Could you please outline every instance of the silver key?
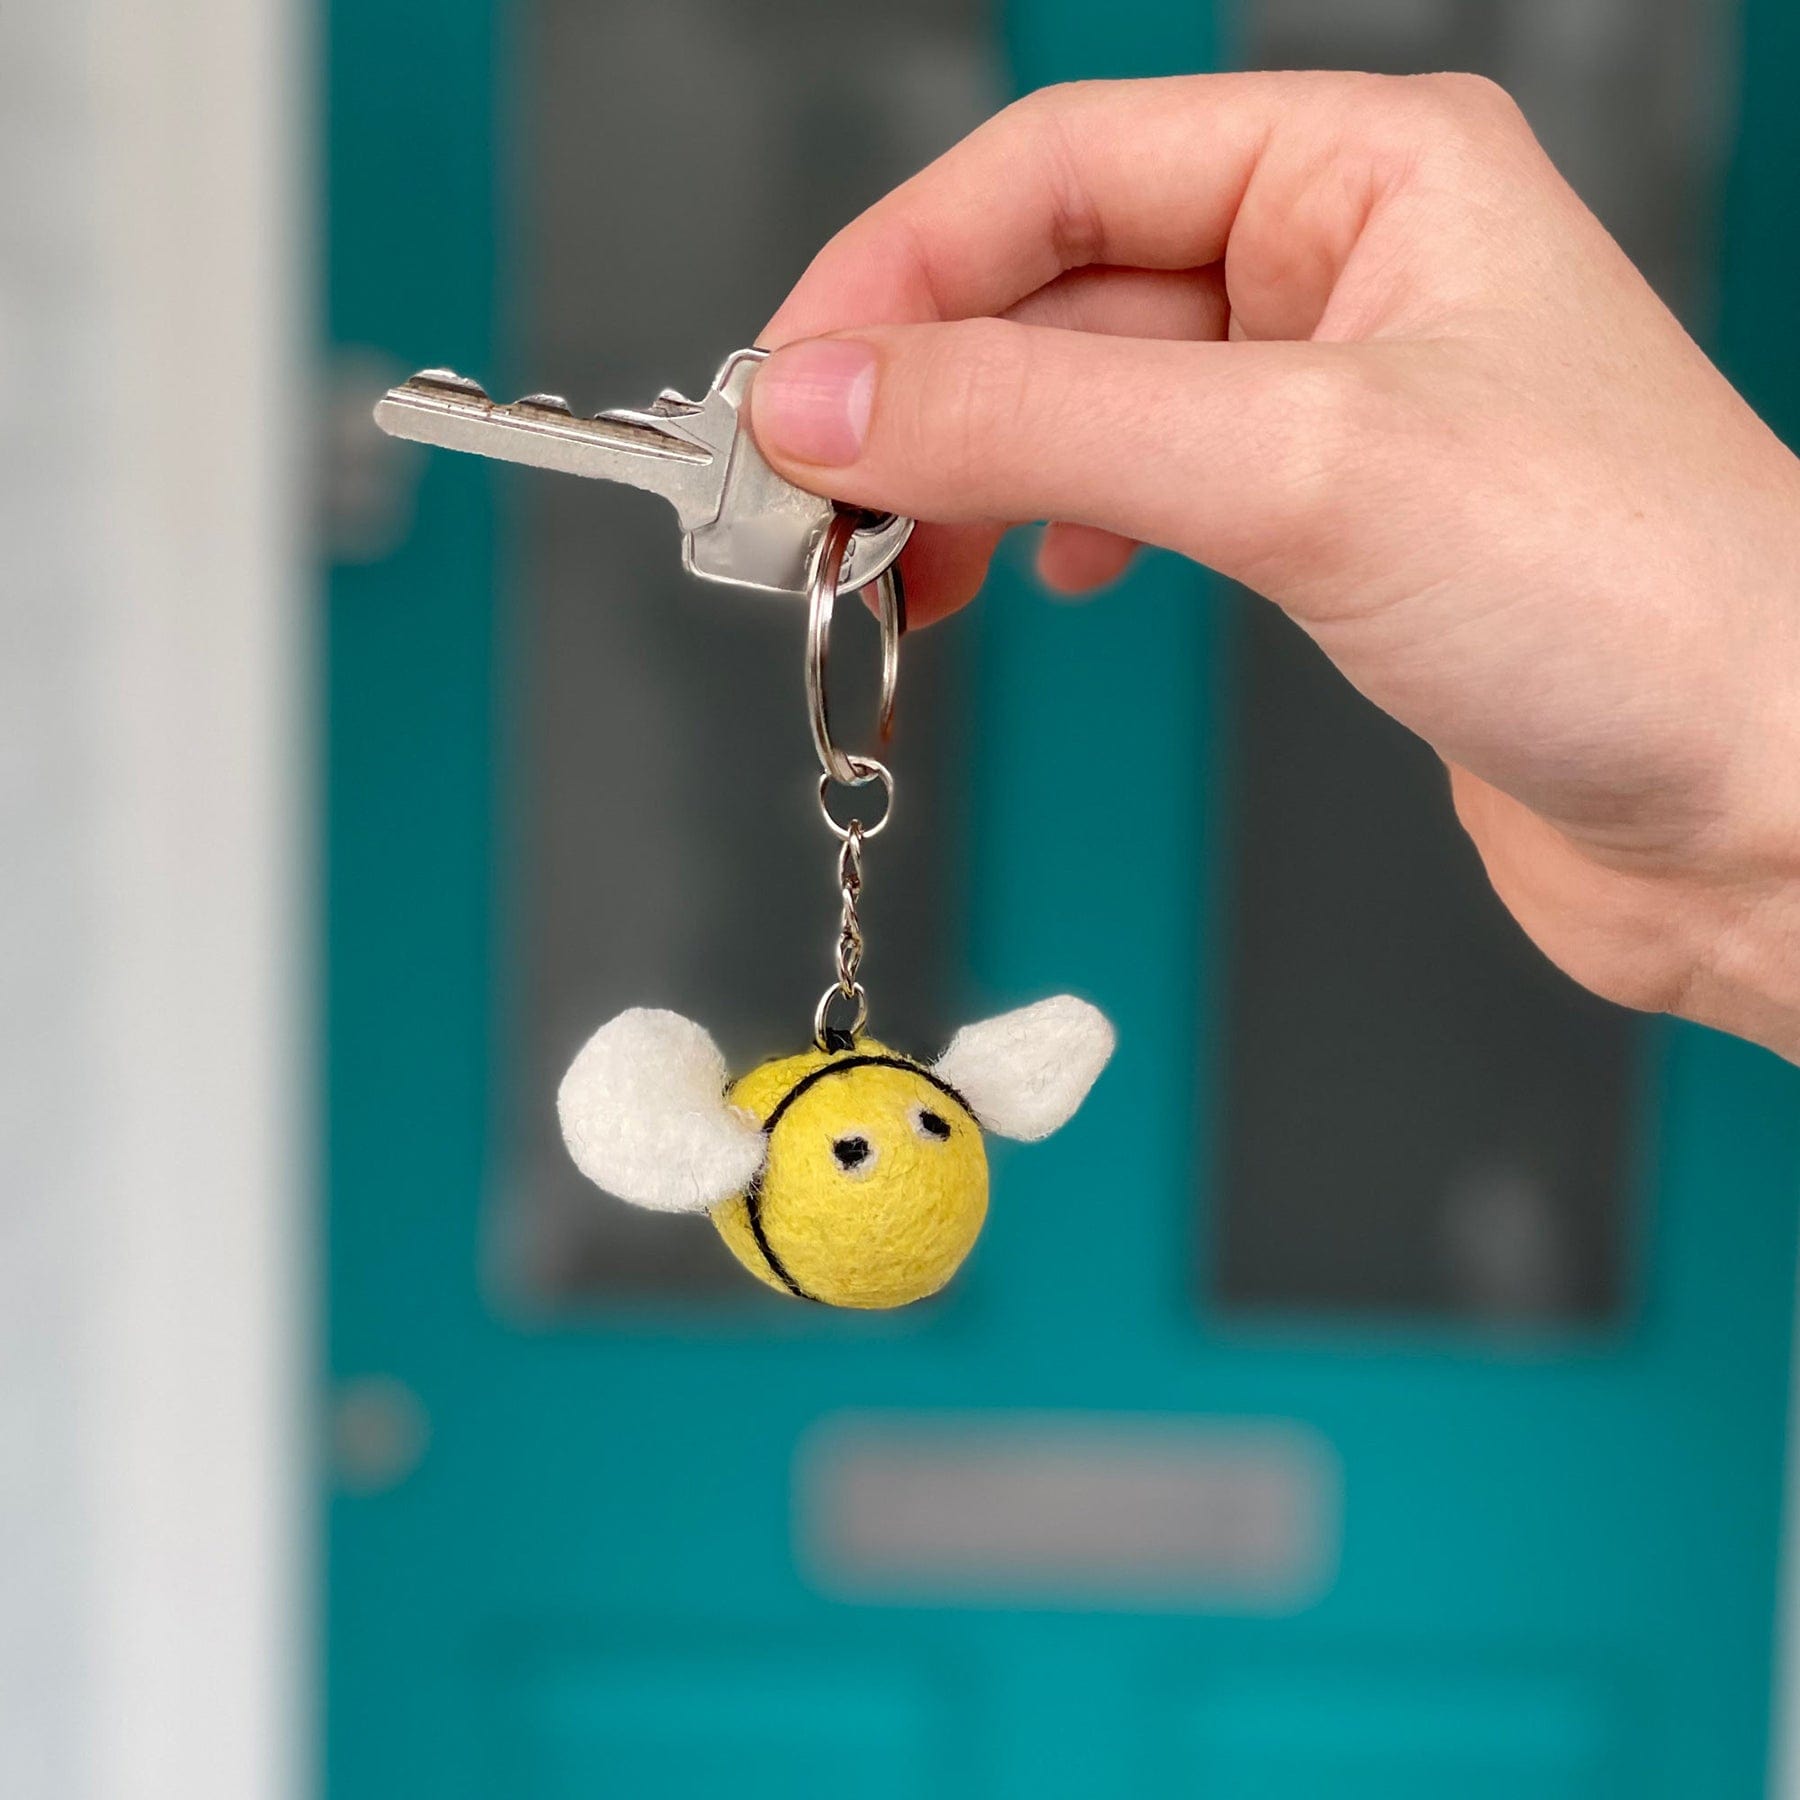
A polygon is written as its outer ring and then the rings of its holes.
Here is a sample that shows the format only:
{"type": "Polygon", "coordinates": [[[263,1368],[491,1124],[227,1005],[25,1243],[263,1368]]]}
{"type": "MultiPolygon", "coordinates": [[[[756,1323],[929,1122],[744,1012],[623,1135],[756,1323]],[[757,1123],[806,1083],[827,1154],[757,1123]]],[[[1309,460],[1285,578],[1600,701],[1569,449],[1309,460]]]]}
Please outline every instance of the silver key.
{"type": "MultiPolygon", "coordinates": [[[[755,369],[768,352],[748,348],[727,357],[705,398],[696,403],[666,389],[647,411],[613,410],[579,418],[559,395],[535,394],[505,406],[494,402],[477,383],[445,369],[426,370],[387,392],[375,408],[375,421],[390,435],[526,465],[626,483],[659,494],[674,506],[683,535],[683,563],[691,572],[709,580],[797,595],[806,593],[813,554],[833,516],[834,503],[786,482],[764,461],[740,412],[755,369]]],[[[845,592],[865,586],[893,564],[913,529],[913,520],[889,516],[856,531],[838,587],[845,592]]]]}

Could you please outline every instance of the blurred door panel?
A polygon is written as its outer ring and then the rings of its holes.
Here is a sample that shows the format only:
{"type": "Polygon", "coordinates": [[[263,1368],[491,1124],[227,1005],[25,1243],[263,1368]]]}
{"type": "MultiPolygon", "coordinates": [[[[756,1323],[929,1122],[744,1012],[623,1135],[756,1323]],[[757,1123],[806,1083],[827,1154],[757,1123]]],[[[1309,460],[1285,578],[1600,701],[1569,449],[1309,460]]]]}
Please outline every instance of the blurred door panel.
{"type": "Polygon", "coordinates": [[[1383,1679],[1365,1669],[1346,1669],[1334,1679],[1305,1670],[1260,1681],[1234,1674],[1217,1682],[1179,1716],[1196,1793],[1236,1800],[1305,1794],[1352,1800],[1572,1800],[1627,1791],[1618,1783],[1619,1750],[1609,1709],[1580,1683],[1512,1676],[1449,1676],[1428,1667],[1383,1679]]]}
{"type": "Polygon", "coordinates": [[[513,1732],[502,1738],[486,1792],[547,1800],[587,1800],[598,1794],[628,1796],[778,1793],[792,1800],[912,1800],[913,1796],[956,1791],[956,1775],[945,1754],[946,1695],[932,1692],[906,1664],[857,1667],[804,1649],[758,1641],[722,1656],[716,1648],[682,1659],[646,1650],[597,1665],[551,1663],[522,1670],[513,1685],[513,1732]]]}
{"type": "MultiPolygon", "coordinates": [[[[670,1004],[709,1024],[738,1064],[802,1040],[836,927],[830,849],[813,816],[794,608],[689,583],[667,510],[648,497],[435,456],[410,463],[392,530],[340,537],[327,651],[329,1370],[333,1391],[324,1782],[332,1797],[764,1796],[1657,1797],[1756,1795],[1766,1756],[1800,1130],[1795,1072],[1707,1033],[1653,1027],[1586,1000],[1544,967],[1495,907],[1424,751],[1366,709],[1261,604],[1158,556],[1093,607],[1048,606],[1009,556],[974,614],[908,643],[896,761],[906,806],[870,859],[870,979],[883,1035],[927,1051],[967,1018],[1072,986],[1119,1022],[1120,1054],[1080,1117],[1044,1147],[995,1146],[991,1224],[951,1294],[893,1317],[800,1308],[748,1282],[703,1221],[638,1215],[587,1190],[562,1157],[550,1096],[581,1035],[626,1004],[670,1004]]],[[[833,228],[981,116],[1002,84],[1214,66],[1224,52],[1202,1],[912,0],[863,14],[818,0],[444,0],[426,33],[401,0],[363,0],[330,16],[330,329],[346,370],[450,364],[506,392],[553,386],[587,409],[703,385],[833,228]]],[[[1703,335],[1713,301],[1717,136],[1680,83],[1728,39],[1695,8],[1253,0],[1235,19],[1243,58],[1406,67],[1483,62],[1533,96],[1552,145],[1703,335]]],[[[1726,346],[1750,370],[1780,311],[1745,307],[1781,194],[1739,182],[1727,233],[1726,346]]],[[[1764,98],[1750,127],[1788,129],[1764,98]]]]}

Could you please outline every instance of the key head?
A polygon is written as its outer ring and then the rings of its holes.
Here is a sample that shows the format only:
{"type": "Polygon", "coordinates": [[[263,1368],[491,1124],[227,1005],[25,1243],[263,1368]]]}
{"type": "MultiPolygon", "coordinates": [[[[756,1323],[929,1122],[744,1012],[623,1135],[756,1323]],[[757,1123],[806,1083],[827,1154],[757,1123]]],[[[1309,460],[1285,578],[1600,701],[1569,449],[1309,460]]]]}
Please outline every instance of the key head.
{"type": "MultiPolygon", "coordinates": [[[[736,419],[717,518],[685,534],[682,561],[691,572],[711,580],[791,594],[806,593],[813,554],[833,516],[834,502],[794,486],[771,469],[754,442],[744,411],[755,370],[769,353],[755,348],[737,351],[722,364],[711,391],[730,407],[736,419]]],[[[869,584],[894,562],[914,528],[911,519],[891,517],[855,533],[839,585],[845,593],[869,584]]]]}

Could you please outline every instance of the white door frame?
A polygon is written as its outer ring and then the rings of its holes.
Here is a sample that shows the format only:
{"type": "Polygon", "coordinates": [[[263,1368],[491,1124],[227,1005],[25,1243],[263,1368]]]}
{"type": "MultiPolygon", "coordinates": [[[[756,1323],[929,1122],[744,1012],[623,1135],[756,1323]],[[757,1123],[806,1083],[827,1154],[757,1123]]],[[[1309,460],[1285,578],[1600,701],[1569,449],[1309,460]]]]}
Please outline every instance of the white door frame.
{"type": "Polygon", "coordinates": [[[300,372],[312,290],[303,130],[313,111],[308,22],[296,0],[60,0],[0,15],[7,162],[0,184],[0,396],[21,404],[0,456],[9,563],[0,581],[1,696],[28,700],[0,723],[4,843],[25,849],[18,883],[0,883],[0,1053],[15,1106],[0,1127],[7,1245],[22,1252],[0,1278],[0,1297],[17,1300],[0,1391],[7,1424],[29,1425],[0,1458],[0,1788],[25,1800],[294,1800],[308,1778],[305,1394],[311,1297],[306,1008],[312,984],[306,726],[312,648],[300,531],[307,431],[300,372]]]}

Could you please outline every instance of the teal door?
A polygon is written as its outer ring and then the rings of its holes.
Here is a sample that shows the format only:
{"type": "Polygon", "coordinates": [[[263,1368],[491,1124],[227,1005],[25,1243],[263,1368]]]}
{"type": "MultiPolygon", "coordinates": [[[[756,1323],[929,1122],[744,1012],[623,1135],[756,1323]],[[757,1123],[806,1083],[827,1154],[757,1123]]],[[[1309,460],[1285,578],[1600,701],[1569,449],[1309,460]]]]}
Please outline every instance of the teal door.
{"type": "MultiPolygon", "coordinates": [[[[841,1317],[754,1292],[693,1220],[675,1237],[572,1195],[544,1126],[555,1065],[616,1004],[664,1001],[719,1025],[738,1057],[803,1035],[830,939],[829,858],[809,818],[795,620],[683,587],[654,502],[515,483],[447,455],[409,468],[417,493],[332,576],[326,677],[329,1497],[324,1785],[339,1800],[476,1796],[1369,1796],[1754,1796],[1767,1754],[1800,1126],[1800,1082],[1770,1058],[1697,1031],[1640,1027],[1566,991],[1491,913],[1412,751],[1360,717],[1253,607],[1163,558],[1095,607],[1053,608],[1002,570],[976,616],[910,647],[900,768],[927,822],[871,868],[875,998],[923,1051],[963,1018],[1072,987],[1119,1023],[1120,1054],[1077,1121],[1049,1144],[999,1153],[990,1229],[953,1294],[896,1318],[841,1317]],[[1397,912],[1391,867],[1428,903],[1397,912]]],[[[854,55],[816,20],[770,52],[734,7],[506,7],[363,0],[330,22],[330,329],[355,366],[449,364],[513,389],[565,379],[587,405],[638,399],[639,366],[701,382],[835,217],[864,198],[841,144],[947,136],[979,12],[934,2],[854,55]],[[746,233],[743,295],[669,277],[656,181],[720,189],[712,231],[813,206],[773,249],[746,233]],[[691,107],[652,167],[622,121],[681,53],[691,107]],[[718,68],[784,69],[795,85],[759,111],[718,68]]],[[[1106,10],[1020,0],[1006,38],[1017,78],[1206,65],[1218,53],[1203,10],[1135,0],[1106,10]]],[[[1758,366],[1755,308],[1726,309],[1743,367],[1758,366]]]]}

